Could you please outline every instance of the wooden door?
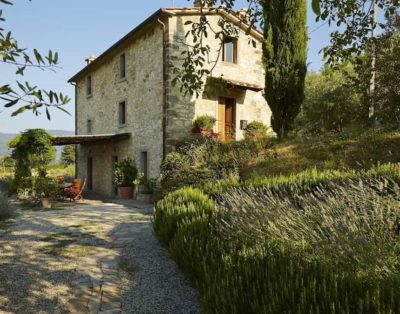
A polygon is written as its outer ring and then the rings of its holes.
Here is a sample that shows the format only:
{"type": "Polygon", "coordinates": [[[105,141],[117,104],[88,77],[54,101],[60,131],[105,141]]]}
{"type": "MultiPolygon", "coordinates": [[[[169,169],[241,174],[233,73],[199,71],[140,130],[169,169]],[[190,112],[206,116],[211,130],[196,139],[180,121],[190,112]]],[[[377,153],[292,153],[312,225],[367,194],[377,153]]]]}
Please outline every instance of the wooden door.
{"type": "Polygon", "coordinates": [[[230,141],[233,139],[234,129],[234,99],[226,99],[225,104],[225,141],[230,141]]]}
{"type": "Polygon", "coordinates": [[[224,98],[220,97],[218,105],[218,132],[220,135],[219,137],[221,141],[228,141],[233,140],[234,136],[235,126],[234,128],[235,120],[235,99],[229,98],[224,98]]]}
{"type": "Polygon", "coordinates": [[[89,190],[93,190],[93,160],[92,158],[88,158],[87,161],[87,189],[89,190]]]}
{"type": "Polygon", "coordinates": [[[223,98],[219,98],[218,109],[218,128],[219,138],[221,141],[225,141],[225,99],[223,98]]]}

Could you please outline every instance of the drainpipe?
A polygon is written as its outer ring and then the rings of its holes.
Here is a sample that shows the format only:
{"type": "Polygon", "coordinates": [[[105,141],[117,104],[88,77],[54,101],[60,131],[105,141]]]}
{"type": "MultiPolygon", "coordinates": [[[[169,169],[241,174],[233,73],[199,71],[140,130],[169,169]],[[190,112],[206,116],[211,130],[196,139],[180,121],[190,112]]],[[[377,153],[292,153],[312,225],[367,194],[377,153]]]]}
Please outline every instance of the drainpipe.
{"type": "Polygon", "coordinates": [[[167,27],[164,22],[163,22],[159,19],[156,20],[162,25],[163,29],[163,39],[162,37],[163,43],[162,42],[163,48],[163,76],[162,74],[163,80],[163,108],[162,129],[163,145],[162,152],[163,160],[165,159],[166,155],[166,144],[167,136],[166,138],[167,116],[167,63],[167,27]]]}
{"type": "MultiPolygon", "coordinates": [[[[75,101],[75,135],[77,135],[77,87],[76,83],[72,82],[69,83],[74,86],[75,92],[75,97],[74,95],[75,101]]],[[[77,164],[78,160],[78,156],[77,147],[78,145],[75,144],[75,179],[77,178],[78,166],[77,164]]]]}

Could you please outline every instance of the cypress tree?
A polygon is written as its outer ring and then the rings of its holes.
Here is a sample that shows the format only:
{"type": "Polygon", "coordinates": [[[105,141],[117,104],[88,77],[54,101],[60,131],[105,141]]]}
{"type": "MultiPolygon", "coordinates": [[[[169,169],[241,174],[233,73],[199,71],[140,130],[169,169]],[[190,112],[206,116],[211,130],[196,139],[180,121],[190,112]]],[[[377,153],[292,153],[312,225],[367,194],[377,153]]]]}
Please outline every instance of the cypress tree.
{"type": "Polygon", "coordinates": [[[304,98],[304,85],[307,69],[306,65],[308,36],[307,31],[307,0],[261,0],[264,13],[264,35],[265,39],[264,50],[264,60],[266,72],[266,99],[272,111],[272,127],[277,134],[279,138],[285,137],[291,129],[294,120],[300,111],[301,105],[304,98]]]}

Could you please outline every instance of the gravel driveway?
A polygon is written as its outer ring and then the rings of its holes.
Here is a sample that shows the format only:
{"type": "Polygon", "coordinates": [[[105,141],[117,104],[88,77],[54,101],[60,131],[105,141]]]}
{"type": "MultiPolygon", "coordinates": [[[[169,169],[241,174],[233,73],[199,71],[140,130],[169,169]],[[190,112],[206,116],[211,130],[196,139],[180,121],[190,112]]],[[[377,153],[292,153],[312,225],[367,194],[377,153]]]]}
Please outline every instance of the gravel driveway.
{"type": "Polygon", "coordinates": [[[152,231],[151,220],[151,208],[105,203],[98,201],[87,201],[79,204],[62,204],[50,211],[18,210],[21,214],[10,224],[0,226],[0,313],[165,313],[199,313],[199,308],[196,293],[173,262],[168,258],[166,250],[160,246],[152,231]]]}

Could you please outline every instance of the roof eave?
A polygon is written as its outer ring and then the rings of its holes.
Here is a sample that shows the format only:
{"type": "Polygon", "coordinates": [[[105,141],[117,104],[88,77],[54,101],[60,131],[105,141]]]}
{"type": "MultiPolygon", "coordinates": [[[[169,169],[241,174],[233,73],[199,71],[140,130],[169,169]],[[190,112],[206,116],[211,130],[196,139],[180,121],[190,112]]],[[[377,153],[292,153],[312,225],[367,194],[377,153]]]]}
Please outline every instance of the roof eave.
{"type": "Polygon", "coordinates": [[[123,37],[106,50],[98,57],[92,62],[86,66],[72,77],[68,80],[68,83],[72,83],[77,81],[77,79],[89,70],[98,64],[111,52],[118,47],[129,38],[137,34],[144,26],[163,15],[163,14],[172,15],[172,14],[163,9],[159,9],[144,21],[123,37]]]}
{"type": "MultiPolygon", "coordinates": [[[[75,83],[77,79],[104,60],[105,57],[115,49],[125,42],[129,38],[138,34],[141,29],[149,23],[154,21],[161,16],[164,15],[170,16],[187,14],[188,15],[195,14],[199,14],[200,10],[193,8],[189,9],[181,10],[170,8],[161,8],[154,13],[144,21],[123,37],[106,50],[98,57],[94,61],[87,65],[81,70],[68,80],[68,83],[75,83]]],[[[239,26],[242,30],[246,30],[251,26],[241,21],[240,18],[222,10],[214,10],[207,13],[212,14],[220,14],[234,23],[239,24],[239,26]]],[[[263,39],[263,33],[256,28],[250,28],[250,34],[261,42],[263,39]]]]}

